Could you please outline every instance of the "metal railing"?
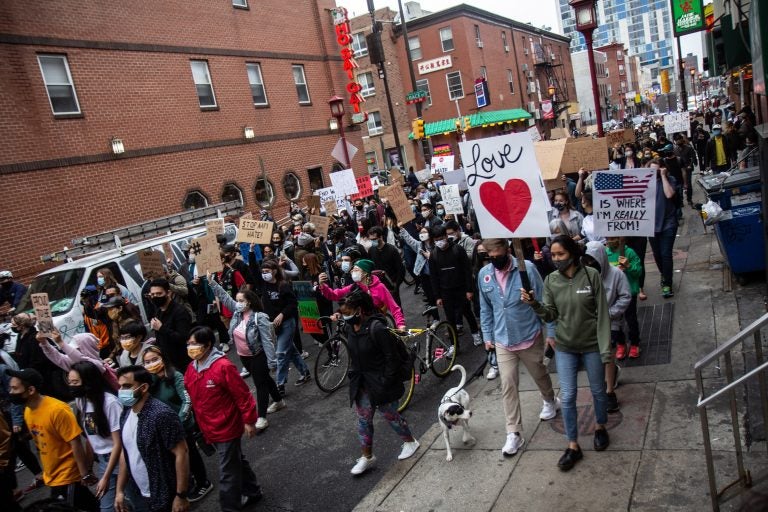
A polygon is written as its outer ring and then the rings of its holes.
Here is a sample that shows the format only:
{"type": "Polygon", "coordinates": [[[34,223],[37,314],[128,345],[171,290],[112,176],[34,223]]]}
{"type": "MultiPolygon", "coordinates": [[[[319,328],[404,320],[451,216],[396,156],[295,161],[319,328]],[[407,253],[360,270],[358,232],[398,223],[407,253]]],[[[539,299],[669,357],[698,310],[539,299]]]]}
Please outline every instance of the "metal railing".
{"type": "Polygon", "coordinates": [[[763,428],[768,429],[768,387],[766,381],[766,372],[768,364],[764,359],[762,344],[762,329],[768,325],[768,314],[765,314],[725,343],[697,362],[694,368],[699,397],[697,405],[699,412],[704,443],[712,510],[716,512],[720,511],[720,497],[730,488],[739,484],[745,488],[752,486],[752,478],[749,470],[745,469],[738,415],[736,390],[757,377],[763,421],[763,428]],[[707,406],[726,395],[729,397],[730,411],[738,473],[738,478],[719,490],[717,485],[711,444],[707,406]],[[746,343],[751,336],[754,343],[755,368],[734,380],[732,350],[736,348],[747,348],[746,343]],[[724,359],[726,384],[708,396],[704,388],[703,371],[711,365],[716,365],[721,357],[724,359]]]}

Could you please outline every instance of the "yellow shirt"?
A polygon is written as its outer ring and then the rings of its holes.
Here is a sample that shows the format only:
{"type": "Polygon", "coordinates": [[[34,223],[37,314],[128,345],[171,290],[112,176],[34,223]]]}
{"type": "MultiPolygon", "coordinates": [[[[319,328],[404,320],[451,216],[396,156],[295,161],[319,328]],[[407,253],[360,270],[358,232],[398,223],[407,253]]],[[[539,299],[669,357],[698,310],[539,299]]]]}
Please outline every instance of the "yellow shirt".
{"type": "Polygon", "coordinates": [[[720,166],[726,165],[727,163],[726,155],[724,149],[723,137],[715,137],[714,142],[715,140],[715,165],[720,166]]]}
{"type": "Polygon", "coordinates": [[[44,482],[46,486],[61,486],[79,482],[82,479],[69,442],[78,437],[82,432],[70,407],[65,403],[47,396],[43,396],[37,408],[25,407],[24,418],[39,453],[43,469],[44,482]]]}

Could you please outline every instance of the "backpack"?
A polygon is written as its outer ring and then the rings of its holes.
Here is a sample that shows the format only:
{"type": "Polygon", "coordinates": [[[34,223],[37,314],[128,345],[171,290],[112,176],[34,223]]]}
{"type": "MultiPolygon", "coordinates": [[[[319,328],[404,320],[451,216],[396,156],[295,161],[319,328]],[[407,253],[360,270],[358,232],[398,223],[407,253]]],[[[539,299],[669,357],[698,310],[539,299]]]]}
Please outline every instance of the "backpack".
{"type": "Polygon", "coordinates": [[[409,350],[404,342],[388,328],[384,321],[380,319],[376,319],[371,325],[371,333],[376,322],[381,324],[388,340],[394,348],[394,353],[397,367],[396,376],[399,381],[408,381],[411,379],[414,369],[415,354],[409,350]]]}

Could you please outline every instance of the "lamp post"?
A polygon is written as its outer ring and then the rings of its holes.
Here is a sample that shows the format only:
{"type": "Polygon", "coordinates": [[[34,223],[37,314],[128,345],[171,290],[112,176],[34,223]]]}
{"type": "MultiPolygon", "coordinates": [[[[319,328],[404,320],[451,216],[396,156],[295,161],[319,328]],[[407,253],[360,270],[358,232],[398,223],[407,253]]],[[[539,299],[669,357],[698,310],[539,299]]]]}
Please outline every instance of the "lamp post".
{"type": "Polygon", "coordinates": [[[587,52],[592,84],[593,99],[595,107],[598,137],[603,137],[604,135],[600,100],[596,74],[596,67],[593,52],[593,32],[597,26],[597,19],[595,6],[596,0],[570,0],[569,5],[575,10],[576,28],[584,37],[587,47],[587,52]]]}
{"type": "Polygon", "coordinates": [[[332,116],[336,119],[339,132],[343,147],[343,153],[346,161],[345,166],[349,169],[351,166],[351,162],[348,151],[346,139],[343,126],[343,117],[345,113],[344,111],[343,98],[337,95],[335,95],[328,100],[332,116]]]}
{"type": "Polygon", "coordinates": [[[696,90],[695,80],[696,76],[696,69],[691,67],[690,71],[691,83],[691,87],[692,93],[694,97],[694,107],[697,111],[698,108],[696,90]]]}

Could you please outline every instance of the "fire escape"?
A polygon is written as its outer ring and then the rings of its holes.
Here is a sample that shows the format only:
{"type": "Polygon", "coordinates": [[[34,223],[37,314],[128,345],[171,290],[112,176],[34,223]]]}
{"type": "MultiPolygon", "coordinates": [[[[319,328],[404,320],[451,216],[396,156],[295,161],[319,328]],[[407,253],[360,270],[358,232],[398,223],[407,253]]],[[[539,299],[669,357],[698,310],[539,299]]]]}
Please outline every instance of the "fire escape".
{"type": "Polygon", "coordinates": [[[547,96],[550,96],[556,118],[563,112],[569,108],[569,97],[566,79],[566,73],[562,61],[562,57],[559,53],[555,53],[550,45],[543,45],[536,43],[534,46],[534,62],[538,74],[543,76],[547,85],[542,86],[542,92],[547,91],[547,96]]]}

